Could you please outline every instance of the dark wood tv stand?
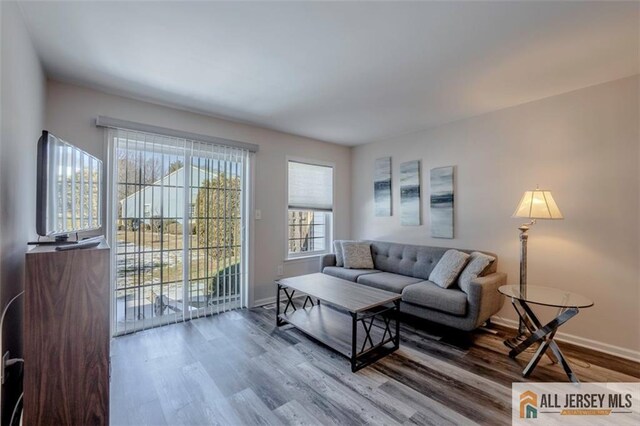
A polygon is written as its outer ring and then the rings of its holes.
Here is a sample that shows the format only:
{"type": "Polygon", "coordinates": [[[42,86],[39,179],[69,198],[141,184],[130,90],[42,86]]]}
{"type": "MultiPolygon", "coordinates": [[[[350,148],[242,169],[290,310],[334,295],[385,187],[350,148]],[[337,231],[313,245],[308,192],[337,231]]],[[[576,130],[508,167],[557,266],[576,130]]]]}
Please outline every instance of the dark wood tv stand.
{"type": "Polygon", "coordinates": [[[82,250],[56,251],[54,246],[39,246],[26,254],[26,268],[24,320],[24,425],[108,425],[109,421],[110,342],[109,307],[110,286],[109,281],[110,249],[104,241],[100,246],[82,250]]]}

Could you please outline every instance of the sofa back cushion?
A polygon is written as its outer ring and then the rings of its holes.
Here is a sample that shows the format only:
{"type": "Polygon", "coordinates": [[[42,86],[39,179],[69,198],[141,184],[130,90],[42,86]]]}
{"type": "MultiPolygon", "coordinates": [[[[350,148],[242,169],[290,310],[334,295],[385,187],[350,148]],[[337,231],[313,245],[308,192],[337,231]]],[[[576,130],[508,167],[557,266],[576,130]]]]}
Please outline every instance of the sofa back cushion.
{"type": "Polygon", "coordinates": [[[343,241],[342,244],[343,257],[344,267],[348,269],[374,269],[373,264],[370,244],[366,242],[343,241]]]}
{"type": "Polygon", "coordinates": [[[344,242],[353,242],[349,240],[334,240],[333,245],[334,243],[334,251],[336,259],[336,265],[334,266],[343,267],[344,265],[344,257],[343,253],[342,244],[344,242]]]}
{"type": "Polygon", "coordinates": [[[471,253],[469,261],[460,275],[458,279],[458,285],[461,290],[468,294],[470,290],[471,281],[480,276],[487,273],[483,272],[489,269],[491,265],[495,260],[495,257],[484,254],[486,253],[476,252],[471,253]]]}
{"type": "Polygon", "coordinates": [[[449,288],[457,284],[457,279],[469,260],[470,256],[469,254],[455,249],[451,249],[446,251],[439,261],[433,269],[430,275],[429,280],[443,288],[449,288]]]}
{"type": "MultiPolygon", "coordinates": [[[[374,268],[381,271],[394,273],[428,280],[432,271],[440,259],[449,248],[415,245],[378,241],[368,241],[371,245],[374,268]]],[[[496,258],[496,259],[484,273],[485,275],[497,271],[497,255],[488,252],[483,252],[496,258]]],[[[475,250],[458,250],[469,254],[475,250]]]]}

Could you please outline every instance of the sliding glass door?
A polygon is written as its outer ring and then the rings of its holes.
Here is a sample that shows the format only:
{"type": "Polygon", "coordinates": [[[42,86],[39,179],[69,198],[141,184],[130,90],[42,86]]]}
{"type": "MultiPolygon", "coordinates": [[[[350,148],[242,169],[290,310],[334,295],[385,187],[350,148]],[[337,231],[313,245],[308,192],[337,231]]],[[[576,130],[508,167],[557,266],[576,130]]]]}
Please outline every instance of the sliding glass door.
{"type": "Polygon", "coordinates": [[[110,129],[109,137],[113,153],[112,196],[113,214],[111,239],[113,251],[113,322],[115,335],[246,306],[246,232],[245,219],[248,151],[182,139],[116,129],[110,129]]]}

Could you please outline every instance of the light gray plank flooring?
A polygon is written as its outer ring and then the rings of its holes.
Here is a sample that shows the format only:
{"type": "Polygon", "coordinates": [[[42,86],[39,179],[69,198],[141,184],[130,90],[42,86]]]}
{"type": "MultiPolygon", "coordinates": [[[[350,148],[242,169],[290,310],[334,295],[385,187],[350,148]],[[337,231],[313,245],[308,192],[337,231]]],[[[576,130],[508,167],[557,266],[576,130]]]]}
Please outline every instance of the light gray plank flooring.
{"type": "MultiPolygon", "coordinates": [[[[438,425],[479,424],[510,425],[510,391],[512,381],[522,381],[521,372],[531,354],[514,361],[507,356],[508,350],[502,343],[507,331],[496,326],[497,336],[480,331],[467,334],[413,320],[402,323],[401,350],[354,374],[347,359],[289,326],[276,329],[274,306],[264,308],[246,309],[153,329],[112,339],[111,424],[116,425],[306,425],[415,424],[438,425]]],[[[640,381],[640,368],[638,364],[560,343],[582,381],[640,381]]],[[[566,381],[562,368],[544,359],[529,379],[535,381],[566,381]]]]}

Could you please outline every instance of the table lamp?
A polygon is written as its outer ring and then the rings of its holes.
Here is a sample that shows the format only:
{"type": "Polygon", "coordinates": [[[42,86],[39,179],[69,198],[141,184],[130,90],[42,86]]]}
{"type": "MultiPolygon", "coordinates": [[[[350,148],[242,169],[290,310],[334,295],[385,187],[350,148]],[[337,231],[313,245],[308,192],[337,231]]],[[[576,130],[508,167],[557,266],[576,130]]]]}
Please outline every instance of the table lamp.
{"type": "MultiPolygon", "coordinates": [[[[520,259],[520,293],[526,296],[527,272],[527,249],[528,231],[530,227],[535,224],[538,219],[563,219],[563,216],[558,207],[549,190],[541,190],[537,186],[535,190],[525,191],[512,217],[517,218],[527,218],[531,221],[524,224],[519,227],[520,233],[521,248],[520,259]]],[[[505,342],[510,347],[515,347],[521,342],[526,339],[526,329],[522,319],[519,320],[518,336],[505,342]]]]}

